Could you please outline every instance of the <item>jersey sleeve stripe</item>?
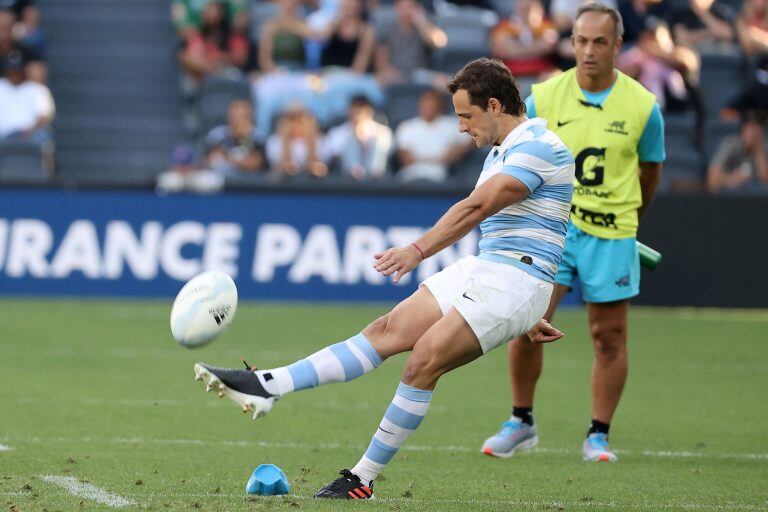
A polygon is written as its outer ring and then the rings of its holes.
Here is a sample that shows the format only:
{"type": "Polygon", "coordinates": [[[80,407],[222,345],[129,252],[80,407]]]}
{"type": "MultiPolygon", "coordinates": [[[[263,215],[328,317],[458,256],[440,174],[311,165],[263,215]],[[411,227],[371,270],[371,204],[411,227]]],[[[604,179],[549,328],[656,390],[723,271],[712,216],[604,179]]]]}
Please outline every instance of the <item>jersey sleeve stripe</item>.
{"type": "Polygon", "coordinates": [[[520,167],[508,165],[504,165],[501,173],[514,177],[523,183],[529,190],[532,193],[538,189],[543,183],[543,178],[537,173],[520,167]]]}

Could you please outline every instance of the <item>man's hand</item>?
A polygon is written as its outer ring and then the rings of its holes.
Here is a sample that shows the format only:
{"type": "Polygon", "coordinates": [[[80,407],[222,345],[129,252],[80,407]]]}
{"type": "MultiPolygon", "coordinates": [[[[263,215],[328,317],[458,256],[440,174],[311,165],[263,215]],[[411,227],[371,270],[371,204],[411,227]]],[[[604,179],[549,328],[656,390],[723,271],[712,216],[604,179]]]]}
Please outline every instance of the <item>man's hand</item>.
{"type": "Polygon", "coordinates": [[[548,343],[556,341],[563,337],[564,333],[550,325],[545,319],[541,319],[536,325],[527,332],[527,334],[532,343],[548,343]]]}
{"type": "Polygon", "coordinates": [[[374,255],[377,261],[373,267],[384,276],[388,276],[394,273],[393,282],[398,283],[401,278],[416,267],[422,260],[421,254],[417,248],[410,244],[409,246],[397,248],[391,248],[381,253],[374,255]]]}

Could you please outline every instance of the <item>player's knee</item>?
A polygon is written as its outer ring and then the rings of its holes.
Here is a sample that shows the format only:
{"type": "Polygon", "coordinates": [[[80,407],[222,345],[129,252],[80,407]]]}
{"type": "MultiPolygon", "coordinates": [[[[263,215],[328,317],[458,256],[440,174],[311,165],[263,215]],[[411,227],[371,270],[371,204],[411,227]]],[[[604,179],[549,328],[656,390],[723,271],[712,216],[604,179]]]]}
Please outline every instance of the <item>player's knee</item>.
{"type": "Polygon", "coordinates": [[[604,324],[596,323],[591,328],[591,334],[596,352],[599,357],[608,360],[612,360],[617,358],[625,351],[626,345],[626,328],[624,325],[615,323],[611,324],[604,324]]]}
{"type": "Polygon", "coordinates": [[[391,330],[389,314],[387,314],[378,318],[372,322],[363,330],[363,334],[370,339],[378,339],[386,335],[389,329],[391,330]]]}
{"type": "Polygon", "coordinates": [[[436,355],[426,351],[413,352],[406,363],[403,374],[403,381],[407,384],[417,387],[426,387],[435,382],[439,378],[442,373],[442,366],[436,355]]]}

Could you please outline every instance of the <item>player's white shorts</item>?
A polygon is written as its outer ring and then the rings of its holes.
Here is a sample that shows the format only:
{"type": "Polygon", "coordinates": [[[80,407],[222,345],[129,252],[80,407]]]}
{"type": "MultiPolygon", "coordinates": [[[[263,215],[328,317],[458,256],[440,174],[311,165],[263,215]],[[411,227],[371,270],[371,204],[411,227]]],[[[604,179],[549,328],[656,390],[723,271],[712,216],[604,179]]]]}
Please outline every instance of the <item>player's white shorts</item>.
{"type": "Polygon", "coordinates": [[[454,306],[469,325],[477,337],[484,353],[528,331],[542,318],[548,306],[553,288],[552,284],[537,278],[514,266],[481,259],[475,256],[468,256],[458,261],[422,282],[437,300],[444,315],[454,306]]]}

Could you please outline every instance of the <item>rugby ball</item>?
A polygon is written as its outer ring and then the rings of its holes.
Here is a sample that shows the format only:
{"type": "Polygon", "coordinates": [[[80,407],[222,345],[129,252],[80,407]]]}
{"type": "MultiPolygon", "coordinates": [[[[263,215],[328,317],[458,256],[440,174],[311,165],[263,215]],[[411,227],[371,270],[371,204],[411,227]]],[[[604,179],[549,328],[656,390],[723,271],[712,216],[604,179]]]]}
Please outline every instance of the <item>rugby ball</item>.
{"type": "Polygon", "coordinates": [[[213,340],[231,324],[237,308],[237,291],[235,283],[229,275],[218,271],[206,271],[193,278],[180,290],[173,304],[170,320],[172,334],[175,340],[184,347],[193,348],[202,346],[213,340]]]}

